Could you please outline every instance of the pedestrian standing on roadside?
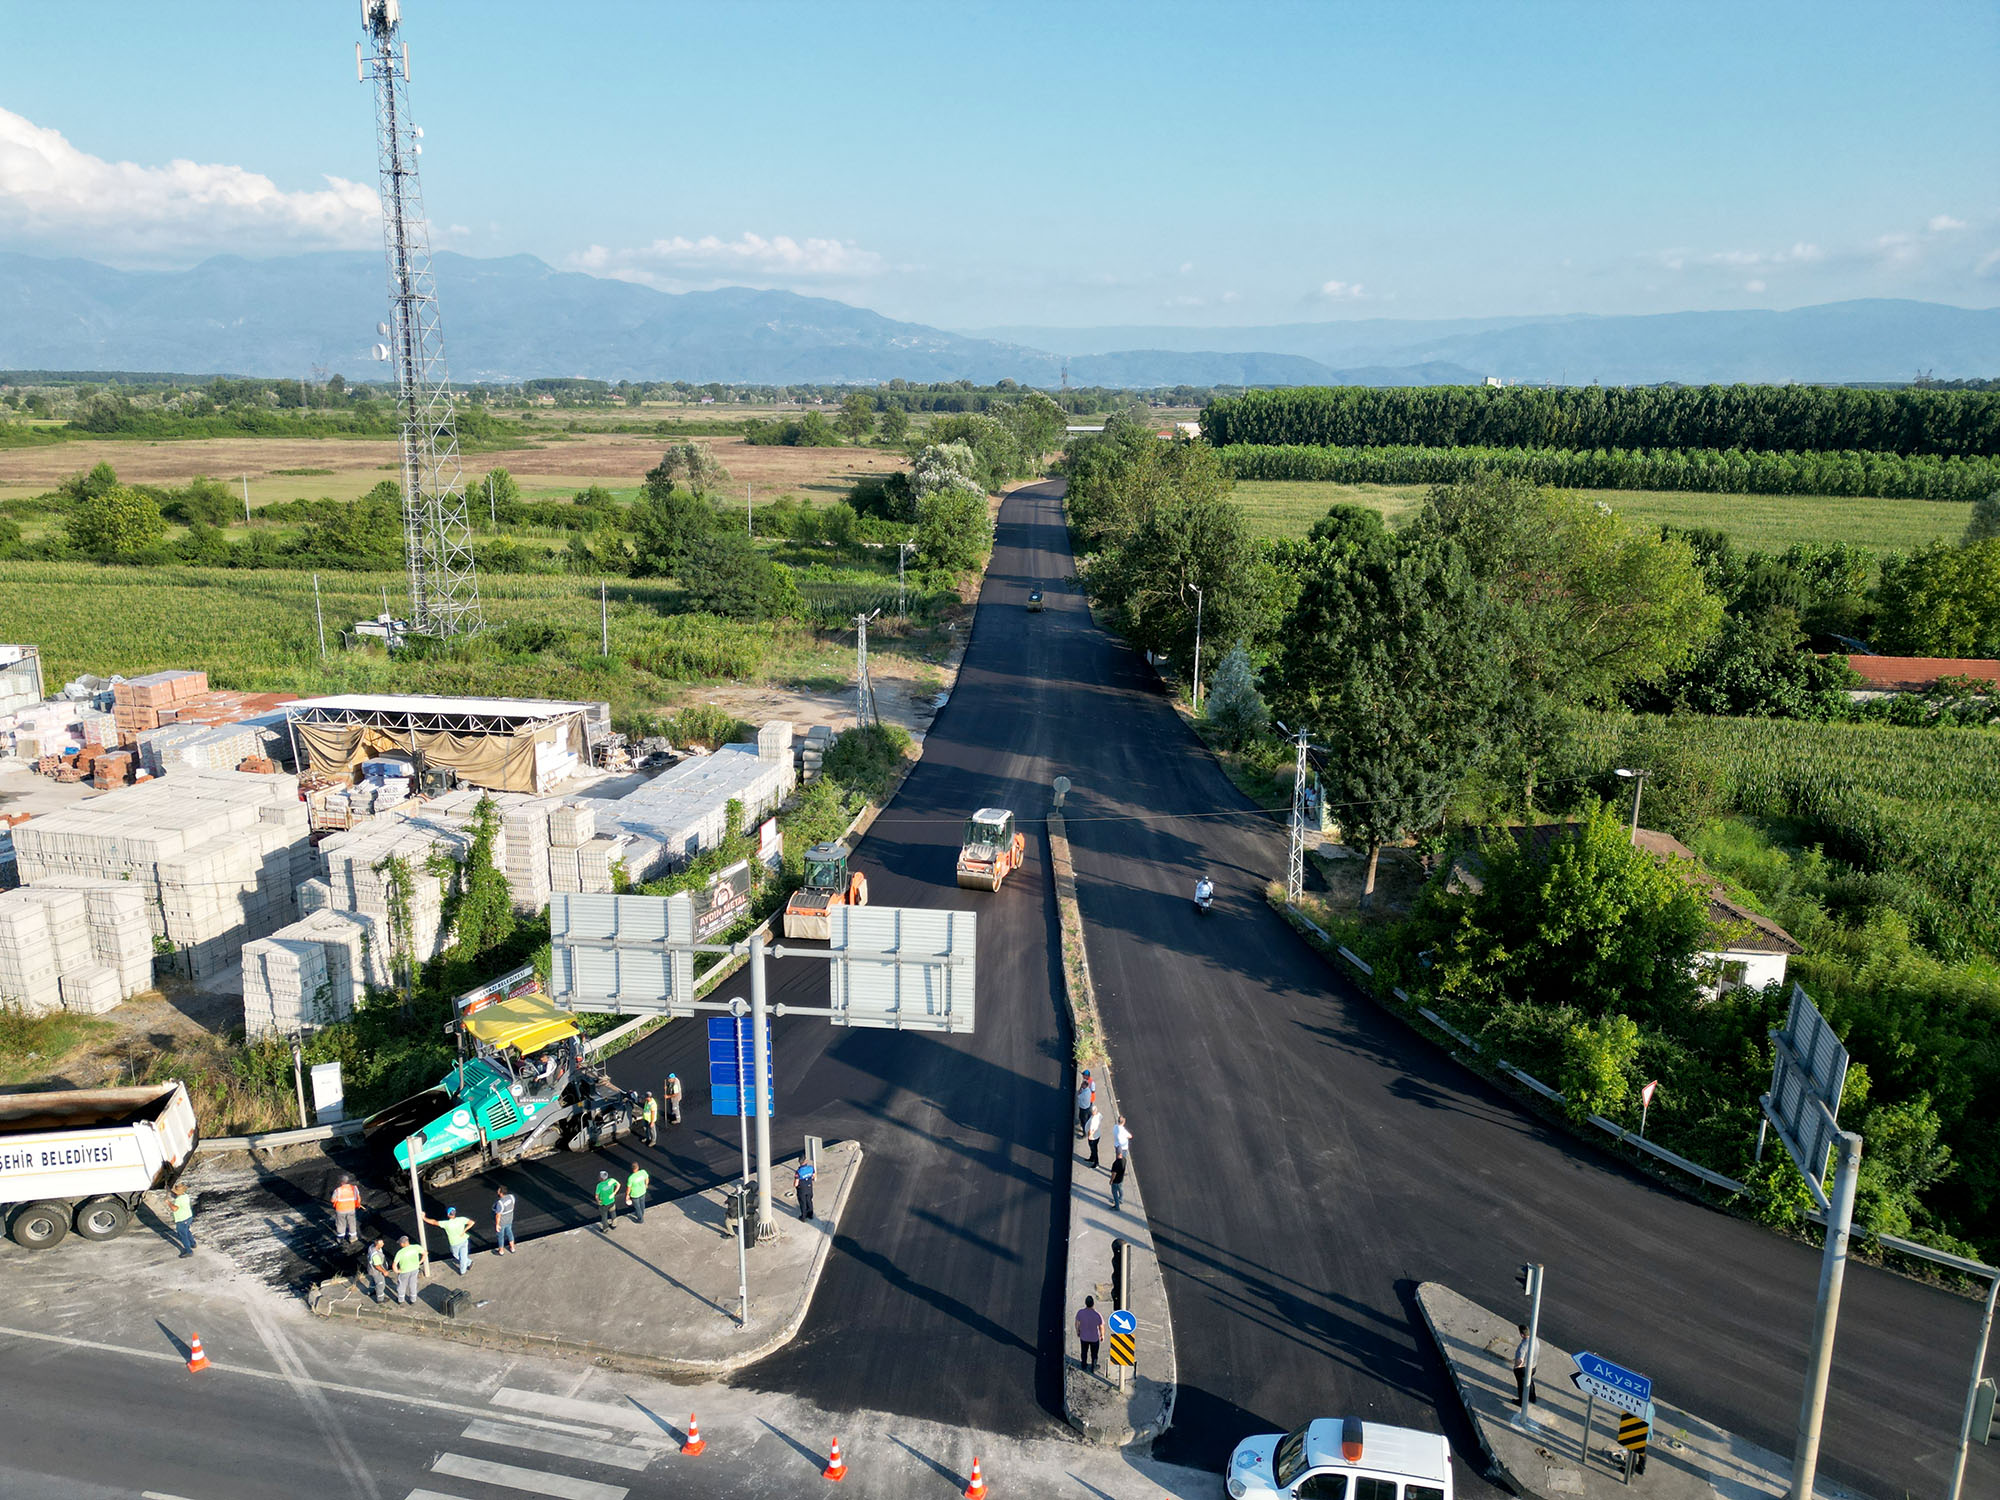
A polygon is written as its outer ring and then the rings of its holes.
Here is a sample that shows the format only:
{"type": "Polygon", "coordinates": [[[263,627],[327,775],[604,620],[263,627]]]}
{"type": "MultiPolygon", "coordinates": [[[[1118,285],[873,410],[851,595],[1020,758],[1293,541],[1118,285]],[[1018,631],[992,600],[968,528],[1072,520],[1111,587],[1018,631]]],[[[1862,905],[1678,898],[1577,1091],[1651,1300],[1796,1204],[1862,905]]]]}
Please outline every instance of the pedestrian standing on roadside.
{"type": "Polygon", "coordinates": [[[666,1100],[668,1121],[671,1126],[677,1126],[681,1123],[683,1094],[682,1085],[676,1073],[670,1073],[667,1078],[664,1091],[666,1100]]]}
{"type": "Polygon", "coordinates": [[[399,1236],[399,1247],[392,1263],[392,1268],[396,1276],[395,1301],[406,1305],[416,1301],[418,1273],[423,1263],[423,1253],[412,1244],[408,1235],[399,1236]]]}
{"type": "Polygon", "coordinates": [[[1099,1155],[1103,1114],[1093,1105],[1089,1111],[1085,1135],[1088,1147],[1087,1156],[1089,1165],[1095,1170],[1100,1167],[1099,1155]]]}
{"type": "Polygon", "coordinates": [[[360,1204],[360,1195],[352,1175],[343,1175],[331,1196],[334,1212],[337,1243],[359,1242],[357,1215],[360,1204]]]}
{"type": "Polygon", "coordinates": [[[643,1224],[650,1177],[644,1166],[634,1163],[625,1185],[625,1191],[635,1222],[643,1224]]]}
{"type": "Polygon", "coordinates": [[[516,1246],[514,1220],[516,1205],[515,1195],[508,1189],[503,1187],[494,1202],[494,1229],[496,1240],[495,1255],[512,1253],[516,1246]]]}
{"type": "Polygon", "coordinates": [[[1094,1296],[1086,1296],[1084,1306],[1075,1313],[1075,1326],[1080,1345],[1080,1368],[1089,1371],[1096,1371],[1105,1322],[1102,1313],[1096,1310],[1094,1296]]]}
{"type": "Polygon", "coordinates": [[[599,1232],[608,1234],[615,1226],[615,1210],[620,1186],[610,1175],[608,1171],[601,1170],[593,1194],[599,1207],[599,1232]]]}
{"type": "Polygon", "coordinates": [[[1533,1400],[1532,1375],[1529,1365],[1530,1346],[1531,1342],[1527,1325],[1517,1324],[1519,1339],[1514,1353],[1513,1364],[1514,1375],[1517,1383],[1517,1405],[1523,1410],[1533,1400]]]}
{"type": "Polygon", "coordinates": [[[1111,1206],[1116,1210],[1122,1206],[1122,1192],[1127,1170],[1127,1158],[1121,1154],[1114,1157],[1110,1172],[1111,1206]]]}
{"type": "Polygon", "coordinates": [[[180,1257],[185,1258],[192,1256],[196,1247],[192,1226],[193,1212],[189,1195],[185,1187],[177,1184],[172,1190],[171,1209],[173,1228],[180,1247],[180,1257]]]}
{"type": "Polygon", "coordinates": [[[366,1263],[370,1284],[371,1299],[378,1304],[384,1300],[388,1264],[385,1251],[385,1243],[382,1236],[377,1235],[368,1246],[366,1263]]]}
{"type": "Polygon", "coordinates": [[[1090,1070],[1085,1068],[1075,1098],[1077,1113],[1077,1134],[1080,1138],[1085,1134],[1089,1115],[1095,1104],[1096,1093],[1090,1070]]]}
{"type": "Polygon", "coordinates": [[[445,1219],[441,1220],[424,1216],[424,1221],[442,1230],[461,1277],[469,1272],[471,1224],[469,1219],[459,1215],[455,1207],[447,1207],[445,1219]]]}
{"type": "Polygon", "coordinates": [[[657,1146],[659,1109],[657,1098],[649,1093],[645,1098],[642,1111],[645,1128],[644,1132],[646,1143],[649,1147],[657,1146]]]}
{"type": "Polygon", "coordinates": [[[810,1160],[802,1158],[795,1170],[795,1188],[801,1221],[811,1221],[815,1219],[813,1192],[816,1179],[816,1168],[810,1160]]]}
{"type": "Polygon", "coordinates": [[[1125,1117],[1121,1114],[1117,1119],[1113,1139],[1115,1160],[1122,1160],[1128,1155],[1133,1137],[1126,1124],[1125,1117]]]}

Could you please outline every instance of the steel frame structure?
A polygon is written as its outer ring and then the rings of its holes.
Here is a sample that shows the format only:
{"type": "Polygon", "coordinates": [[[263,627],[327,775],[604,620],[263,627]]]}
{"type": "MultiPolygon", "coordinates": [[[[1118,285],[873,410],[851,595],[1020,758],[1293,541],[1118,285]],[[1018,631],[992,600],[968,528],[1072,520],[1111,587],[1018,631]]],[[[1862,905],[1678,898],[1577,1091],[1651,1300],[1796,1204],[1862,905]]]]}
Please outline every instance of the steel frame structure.
{"type": "Polygon", "coordinates": [[[391,303],[390,349],[397,368],[398,398],[402,421],[403,519],[414,632],[448,637],[475,632],[483,627],[458,448],[452,392],[447,370],[417,163],[421,148],[408,103],[408,47],[398,44],[399,0],[362,0],[369,49],[357,48],[357,72],[374,85],[380,184],[391,303]]]}

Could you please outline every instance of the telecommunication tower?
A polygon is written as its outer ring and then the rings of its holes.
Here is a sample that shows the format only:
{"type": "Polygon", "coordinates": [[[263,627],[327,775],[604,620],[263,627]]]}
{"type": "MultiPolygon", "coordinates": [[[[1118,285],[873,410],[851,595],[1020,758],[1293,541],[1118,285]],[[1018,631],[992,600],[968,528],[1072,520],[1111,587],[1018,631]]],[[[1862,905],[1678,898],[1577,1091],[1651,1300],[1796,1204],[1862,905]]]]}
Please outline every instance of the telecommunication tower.
{"type": "Polygon", "coordinates": [[[418,168],[423,131],[412,123],[408,99],[408,48],[399,41],[400,0],[360,0],[368,46],[356,45],[357,79],[374,83],[381,195],[392,314],[381,330],[389,342],[375,346],[376,356],[395,361],[402,431],[403,515],[412,612],[410,626],[418,634],[449,636],[475,632],[483,626],[458,449],[452,393],[446,366],[418,168]]]}

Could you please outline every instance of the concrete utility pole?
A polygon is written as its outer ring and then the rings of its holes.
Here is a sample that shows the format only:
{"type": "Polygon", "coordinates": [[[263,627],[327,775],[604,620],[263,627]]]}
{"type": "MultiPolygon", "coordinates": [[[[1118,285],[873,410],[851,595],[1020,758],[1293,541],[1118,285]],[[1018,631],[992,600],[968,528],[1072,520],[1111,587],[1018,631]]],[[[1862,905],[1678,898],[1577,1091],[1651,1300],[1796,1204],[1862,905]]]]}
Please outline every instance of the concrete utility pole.
{"type": "Polygon", "coordinates": [[[489,501],[489,526],[497,530],[497,506],[495,498],[495,491],[492,476],[490,471],[486,479],[489,501]]]}
{"type": "Polygon", "coordinates": [[[914,550],[916,543],[908,541],[899,543],[898,567],[899,617],[907,618],[905,579],[905,559],[908,551],[914,550]]]}
{"type": "Polygon", "coordinates": [[[1197,597],[1197,624],[1194,648],[1193,679],[1193,711],[1199,717],[1201,701],[1201,677],[1200,672],[1202,617],[1204,601],[1204,591],[1197,586],[1192,586],[1197,597]]]}
{"type": "Polygon", "coordinates": [[[746,536],[754,540],[754,531],[753,488],[751,484],[746,483],[746,536]]]}
{"type": "Polygon", "coordinates": [[[1617,768],[1615,773],[1619,778],[1632,781],[1634,785],[1634,798],[1632,808],[1630,828],[1630,842],[1636,846],[1636,837],[1639,827],[1639,813],[1644,779],[1651,773],[1646,769],[1617,768]]]}
{"type": "Polygon", "coordinates": [[[319,652],[323,663],[327,656],[323,612],[319,579],[315,571],[313,578],[315,601],[315,610],[319,644],[319,652]]]}
{"type": "Polygon", "coordinates": [[[608,597],[606,581],[600,580],[601,655],[608,657],[608,597]]]}
{"type": "Polygon", "coordinates": [[[758,1173],[758,1241],[763,1242],[777,1238],[772,1205],[770,1121],[767,1094],[770,1084],[770,1068],[764,939],[760,931],[749,938],[752,1002],[751,1017],[754,1066],[755,1108],[758,1173]]]}
{"type": "Polygon", "coordinates": [[[252,525],[250,502],[247,484],[247,474],[244,474],[241,479],[243,503],[246,529],[252,525]]]}
{"type": "Polygon", "coordinates": [[[1791,1500],[1813,1500],[1814,1487],[1837,1319],[1846,1265],[1862,1146],[1861,1136],[1843,1131],[1836,1134],[1837,1163],[1834,1186],[1825,1222],[1825,1244],[1806,1388],[1799,1417],[1791,1500]]]}

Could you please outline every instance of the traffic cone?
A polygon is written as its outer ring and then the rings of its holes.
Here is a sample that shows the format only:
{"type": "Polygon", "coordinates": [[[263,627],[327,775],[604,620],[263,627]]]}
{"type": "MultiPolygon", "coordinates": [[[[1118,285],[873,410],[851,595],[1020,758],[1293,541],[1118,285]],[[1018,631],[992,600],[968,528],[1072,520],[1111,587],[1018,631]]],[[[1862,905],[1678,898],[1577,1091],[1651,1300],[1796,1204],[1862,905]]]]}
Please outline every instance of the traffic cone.
{"type": "Polygon", "coordinates": [[[188,1369],[192,1372],[197,1372],[209,1368],[209,1362],[204,1353],[201,1340],[198,1334],[193,1334],[192,1339],[191,1350],[187,1363],[188,1369]]]}
{"type": "Polygon", "coordinates": [[[832,1443],[831,1454],[826,1467],[823,1471],[823,1478],[832,1481],[840,1481],[846,1477],[847,1469],[841,1454],[839,1441],[836,1435],[832,1443]]]}
{"type": "Polygon", "coordinates": [[[975,1456],[969,1481],[964,1493],[968,1500],[985,1500],[988,1492],[981,1470],[980,1460],[975,1456]]]}
{"type": "Polygon", "coordinates": [[[682,1454],[690,1456],[698,1455],[704,1452],[706,1444],[700,1435],[696,1415],[690,1414],[688,1434],[680,1449],[682,1454]]]}

